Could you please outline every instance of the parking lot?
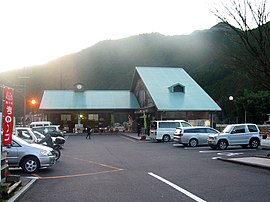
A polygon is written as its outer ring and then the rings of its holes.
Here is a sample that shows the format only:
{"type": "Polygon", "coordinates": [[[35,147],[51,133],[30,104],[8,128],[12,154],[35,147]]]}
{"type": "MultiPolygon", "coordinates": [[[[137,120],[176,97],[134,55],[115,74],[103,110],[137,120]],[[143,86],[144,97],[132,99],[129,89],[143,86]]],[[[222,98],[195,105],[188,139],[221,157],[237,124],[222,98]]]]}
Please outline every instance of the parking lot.
{"type": "MultiPolygon", "coordinates": [[[[212,150],[208,147],[200,147],[192,148],[183,146],[172,142],[164,143],[160,143],[148,141],[138,141],[122,135],[112,134],[94,134],[91,140],[85,139],[85,136],[80,135],[68,136],[67,140],[60,159],[55,166],[42,170],[28,177],[36,177],[37,179],[33,185],[18,201],[63,201],[67,200],[72,201],[117,201],[256,201],[259,197],[261,201],[267,201],[269,197],[265,192],[265,188],[269,183],[270,178],[268,170],[234,164],[217,160],[218,157],[245,156],[268,153],[270,151],[262,150],[243,149],[240,147],[232,147],[224,151],[212,150]]],[[[21,170],[14,170],[11,172],[27,177],[27,175],[23,174],[21,170]]]]}

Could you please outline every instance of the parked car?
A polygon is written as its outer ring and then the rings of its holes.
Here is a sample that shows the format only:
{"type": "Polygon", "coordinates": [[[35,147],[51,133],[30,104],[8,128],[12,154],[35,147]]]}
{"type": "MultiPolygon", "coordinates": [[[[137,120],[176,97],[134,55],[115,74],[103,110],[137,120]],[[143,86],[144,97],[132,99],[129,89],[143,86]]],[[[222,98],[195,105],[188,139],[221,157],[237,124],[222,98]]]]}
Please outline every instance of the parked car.
{"type": "Polygon", "coordinates": [[[64,133],[60,130],[60,126],[58,125],[49,125],[51,126],[47,126],[33,127],[32,129],[33,131],[37,131],[43,134],[43,135],[47,135],[45,134],[50,133],[52,137],[55,137],[59,136],[64,137],[64,133]]]}
{"type": "Polygon", "coordinates": [[[52,123],[49,121],[39,121],[35,122],[31,122],[29,126],[30,126],[30,128],[36,127],[47,126],[51,125],[52,123]]]}
{"type": "Polygon", "coordinates": [[[220,132],[210,127],[205,127],[201,126],[199,127],[179,127],[175,130],[174,134],[174,138],[173,138],[175,142],[183,144],[185,146],[190,145],[188,146],[195,147],[199,145],[208,145],[208,136],[211,134],[217,134],[220,132]]]}
{"type": "Polygon", "coordinates": [[[35,144],[36,143],[30,144],[28,143],[22,139],[14,135],[13,134],[12,140],[12,144],[8,147],[5,146],[2,148],[8,152],[7,156],[8,164],[11,167],[21,167],[25,173],[33,173],[37,171],[41,168],[49,167],[55,164],[56,162],[56,157],[53,152],[53,149],[46,146],[35,144]]]}
{"type": "Polygon", "coordinates": [[[36,137],[31,129],[32,128],[26,127],[16,127],[15,130],[15,136],[17,136],[22,139],[29,143],[36,143],[38,142],[38,138],[36,137]]]}
{"type": "Polygon", "coordinates": [[[193,126],[189,123],[183,120],[163,120],[159,121],[154,121],[151,123],[150,130],[150,139],[160,141],[167,142],[173,140],[174,133],[177,127],[191,127],[193,126]]]}
{"type": "Polygon", "coordinates": [[[113,129],[114,132],[124,132],[125,130],[124,126],[119,123],[115,123],[113,129]]]}
{"type": "Polygon", "coordinates": [[[38,142],[45,138],[45,137],[46,136],[41,133],[37,131],[33,131],[33,132],[36,137],[38,142]]]}
{"type": "Polygon", "coordinates": [[[215,149],[217,148],[223,150],[227,148],[228,146],[233,145],[240,145],[244,147],[250,146],[250,148],[254,148],[255,149],[260,145],[261,141],[260,132],[258,126],[255,124],[235,124],[231,125],[227,125],[225,129],[224,129],[222,133],[211,135],[209,135],[208,140],[208,144],[209,144],[211,148],[215,149]]]}

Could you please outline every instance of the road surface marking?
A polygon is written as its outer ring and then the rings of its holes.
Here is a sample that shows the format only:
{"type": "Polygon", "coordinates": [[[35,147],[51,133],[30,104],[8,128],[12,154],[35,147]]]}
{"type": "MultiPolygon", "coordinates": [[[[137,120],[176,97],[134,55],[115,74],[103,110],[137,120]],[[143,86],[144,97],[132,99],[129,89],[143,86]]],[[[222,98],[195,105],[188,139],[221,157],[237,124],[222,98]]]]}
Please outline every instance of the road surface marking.
{"type": "Polygon", "coordinates": [[[221,151],[229,153],[227,152],[237,152],[252,151],[256,151],[256,149],[235,149],[233,150],[215,150],[203,151],[199,151],[199,153],[220,153],[221,151]]]}
{"type": "Polygon", "coordinates": [[[119,168],[104,164],[95,162],[94,161],[86,160],[74,157],[66,156],[64,156],[77,160],[87,162],[91,164],[94,164],[111,169],[112,170],[104,171],[89,173],[83,173],[67,175],[53,176],[51,176],[43,177],[37,174],[32,174],[32,176],[37,177],[39,179],[52,179],[67,178],[76,177],[87,176],[100,174],[104,173],[108,173],[120,171],[123,171],[124,169],[119,168]]]}
{"type": "Polygon", "coordinates": [[[177,190],[181,192],[187,196],[198,202],[206,202],[206,201],[200,198],[184,189],[178,186],[163,178],[151,172],[148,173],[148,174],[165,183],[177,190]]]}
{"type": "Polygon", "coordinates": [[[124,170],[125,169],[119,169],[117,170],[101,171],[102,172],[87,173],[75,174],[69,175],[55,176],[51,176],[43,177],[36,174],[31,174],[34,176],[39,179],[56,179],[67,178],[78,177],[87,176],[101,174],[105,173],[109,173],[116,172],[124,170]]]}

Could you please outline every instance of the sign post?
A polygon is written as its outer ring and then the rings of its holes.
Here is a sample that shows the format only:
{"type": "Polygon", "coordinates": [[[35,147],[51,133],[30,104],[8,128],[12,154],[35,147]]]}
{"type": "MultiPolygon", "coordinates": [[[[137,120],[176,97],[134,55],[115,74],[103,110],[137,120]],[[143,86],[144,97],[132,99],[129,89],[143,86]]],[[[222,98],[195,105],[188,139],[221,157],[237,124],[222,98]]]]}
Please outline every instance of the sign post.
{"type": "Polygon", "coordinates": [[[2,157],[3,154],[2,149],[3,144],[4,145],[8,145],[12,144],[12,137],[14,122],[14,90],[11,88],[4,86],[3,87],[3,100],[1,117],[0,122],[0,128],[2,132],[1,137],[1,148],[0,152],[1,160],[1,165],[0,179],[2,183],[2,180],[3,176],[1,176],[2,174],[2,170],[7,168],[2,168],[3,164],[2,163],[3,160],[7,160],[2,157]]]}
{"type": "Polygon", "coordinates": [[[12,138],[14,119],[14,94],[13,89],[8,87],[4,87],[3,92],[4,93],[3,100],[3,130],[2,141],[2,145],[10,145],[12,142],[12,138]]]}

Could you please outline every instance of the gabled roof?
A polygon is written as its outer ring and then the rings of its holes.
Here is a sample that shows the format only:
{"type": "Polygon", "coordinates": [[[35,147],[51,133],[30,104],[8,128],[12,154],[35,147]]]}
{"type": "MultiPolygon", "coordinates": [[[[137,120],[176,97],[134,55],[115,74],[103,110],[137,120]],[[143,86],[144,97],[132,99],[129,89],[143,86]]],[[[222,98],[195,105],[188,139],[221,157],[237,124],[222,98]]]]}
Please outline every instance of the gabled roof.
{"type": "MultiPolygon", "coordinates": [[[[220,111],[221,109],[209,95],[188,75],[183,68],[151,67],[136,67],[136,71],[139,76],[142,80],[150,94],[156,106],[159,111],[197,111],[220,111]],[[174,93],[170,92],[169,87],[173,86],[176,84],[180,84],[185,87],[185,93],[174,93]]],[[[135,78],[135,74],[133,78],[135,78]]]]}
{"type": "Polygon", "coordinates": [[[77,110],[106,109],[139,109],[139,105],[137,100],[134,94],[128,90],[91,90],[80,92],[75,92],[71,90],[45,90],[43,95],[39,109],[46,110],[77,110]]]}

